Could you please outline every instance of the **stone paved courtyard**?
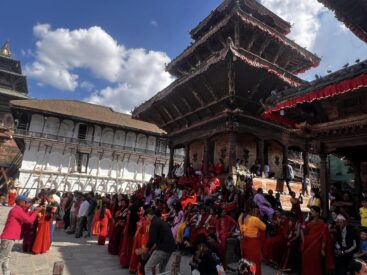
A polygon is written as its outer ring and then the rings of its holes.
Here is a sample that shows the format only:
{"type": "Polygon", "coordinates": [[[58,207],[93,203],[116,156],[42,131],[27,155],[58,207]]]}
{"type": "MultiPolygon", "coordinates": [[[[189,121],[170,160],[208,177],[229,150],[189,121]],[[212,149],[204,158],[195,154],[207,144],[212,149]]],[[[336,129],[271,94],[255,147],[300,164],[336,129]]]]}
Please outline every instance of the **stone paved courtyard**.
{"type": "MultiPolygon", "coordinates": [[[[21,251],[21,242],[16,243],[11,256],[10,268],[13,275],[51,275],[54,263],[57,261],[63,261],[65,264],[64,275],[91,275],[102,274],[106,275],[123,274],[129,274],[127,270],[120,267],[117,256],[113,256],[108,254],[106,246],[100,246],[96,245],[96,238],[84,238],[76,239],[72,236],[66,234],[61,230],[55,229],[55,240],[49,253],[38,255],[26,254],[21,251]]],[[[0,230],[2,231],[8,213],[11,208],[0,206],[0,230]]],[[[189,257],[183,257],[181,263],[181,274],[186,275],[190,275],[189,257]]],[[[263,270],[263,275],[271,275],[278,273],[264,265],[263,270]]]]}

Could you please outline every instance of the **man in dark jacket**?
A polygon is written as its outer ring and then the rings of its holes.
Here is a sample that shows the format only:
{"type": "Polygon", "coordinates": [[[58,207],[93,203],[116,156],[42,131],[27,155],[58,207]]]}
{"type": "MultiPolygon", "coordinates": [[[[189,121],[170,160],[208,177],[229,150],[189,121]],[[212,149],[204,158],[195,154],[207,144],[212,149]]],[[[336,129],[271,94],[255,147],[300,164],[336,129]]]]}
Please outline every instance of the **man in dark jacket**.
{"type": "Polygon", "coordinates": [[[159,216],[158,218],[154,209],[147,209],[145,213],[146,217],[150,222],[149,237],[147,245],[148,253],[152,254],[145,266],[145,275],[149,275],[153,274],[153,271],[156,266],[159,265],[160,272],[164,271],[167,264],[172,253],[175,251],[176,247],[175,241],[169,225],[163,221],[159,216]]]}
{"type": "Polygon", "coordinates": [[[353,258],[353,254],[358,250],[358,237],[354,230],[351,226],[347,226],[347,222],[345,217],[339,214],[336,219],[337,226],[337,230],[335,246],[335,275],[342,275],[347,274],[348,268],[350,263],[353,258]]]}

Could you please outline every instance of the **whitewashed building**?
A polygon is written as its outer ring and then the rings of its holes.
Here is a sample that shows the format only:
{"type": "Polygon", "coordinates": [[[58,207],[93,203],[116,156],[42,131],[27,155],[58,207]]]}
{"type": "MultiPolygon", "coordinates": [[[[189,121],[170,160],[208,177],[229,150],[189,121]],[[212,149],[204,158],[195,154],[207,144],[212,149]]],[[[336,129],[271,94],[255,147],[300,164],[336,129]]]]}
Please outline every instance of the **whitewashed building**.
{"type": "Polygon", "coordinates": [[[165,133],[155,125],[133,119],[129,115],[115,112],[110,108],[78,101],[45,99],[32,99],[30,100],[17,100],[11,101],[11,109],[17,126],[15,130],[14,137],[23,152],[23,161],[20,169],[19,180],[22,186],[23,192],[27,191],[34,194],[42,188],[54,188],[62,192],[75,190],[86,191],[93,190],[102,193],[109,193],[113,192],[130,193],[141,184],[148,182],[154,174],[167,174],[169,163],[172,167],[173,161],[179,163],[183,161],[183,150],[179,151],[175,150],[176,156],[169,151],[165,133]]]}

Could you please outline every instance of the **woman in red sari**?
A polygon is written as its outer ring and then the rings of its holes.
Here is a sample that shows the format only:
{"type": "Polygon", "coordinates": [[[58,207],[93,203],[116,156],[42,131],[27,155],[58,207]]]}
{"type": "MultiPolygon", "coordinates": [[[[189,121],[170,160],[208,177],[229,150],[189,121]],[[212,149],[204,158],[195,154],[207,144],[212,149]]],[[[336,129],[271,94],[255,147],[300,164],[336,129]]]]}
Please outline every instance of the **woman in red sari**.
{"type": "Polygon", "coordinates": [[[53,214],[46,212],[44,213],[39,213],[38,224],[37,231],[34,243],[32,248],[32,252],[35,254],[40,254],[48,252],[49,249],[51,244],[51,240],[50,227],[52,220],[52,216],[53,214]]]}
{"type": "Polygon", "coordinates": [[[98,232],[98,245],[104,245],[105,243],[106,238],[108,234],[108,229],[109,221],[111,220],[112,216],[111,211],[107,208],[108,204],[109,203],[103,203],[102,208],[97,211],[94,216],[93,223],[93,230],[92,235],[94,232],[94,234],[98,232]]]}
{"type": "Polygon", "coordinates": [[[242,239],[243,237],[242,254],[243,258],[256,264],[256,275],[261,275],[262,253],[262,243],[261,232],[264,232],[267,226],[258,218],[260,215],[259,209],[256,207],[252,209],[250,208],[246,209],[246,211],[240,215],[239,220],[243,224],[240,224],[240,228],[242,239]]]}
{"type": "Polygon", "coordinates": [[[301,195],[301,193],[297,199],[296,197],[296,193],[292,191],[290,194],[291,194],[291,196],[290,201],[292,206],[291,208],[291,212],[295,214],[298,220],[302,222],[304,221],[304,217],[302,212],[301,210],[301,206],[303,203],[303,199],[301,195]]]}
{"type": "Polygon", "coordinates": [[[272,234],[267,237],[265,243],[263,251],[264,251],[264,258],[270,262],[279,266],[281,265],[282,260],[284,252],[286,249],[286,243],[287,237],[289,233],[289,222],[277,209],[273,216],[272,220],[272,224],[274,228],[271,232],[272,234]]]}
{"type": "Polygon", "coordinates": [[[12,184],[9,189],[8,194],[8,206],[12,206],[11,207],[15,205],[16,198],[17,194],[17,188],[12,184]]]}
{"type": "Polygon", "coordinates": [[[328,231],[328,227],[326,223],[320,219],[320,208],[316,206],[312,206],[310,212],[312,220],[307,224],[301,234],[303,242],[302,245],[302,275],[322,275],[325,271],[330,272],[333,268],[333,255],[332,248],[330,240],[330,235],[328,231]]]}
{"type": "Polygon", "coordinates": [[[221,209],[220,211],[221,211],[219,216],[216,222],[216,233],[218,244],[219,252],[219,256],[224,267],[226,267],[225,257],[226,255],[227,244],[226,242],[228,237],[230,237],[233,230],[233,229],[237,227],[237,224],[235,220],[231,217],[227,215],[225,209],[221,209]]]}
{"type": "Polygon", "coordinates": [[[138,211],[139,209],[138,205],[134,203],[130,207],[129,212],[128,210],[127,220],[124,231],[121,244],[120,257],[120,265],[124,268],[128,268],[130,263],[130,258],[131,258],[133,242],[135,233],[136,233],[136,225],[139,219],[138,215],[138,211]]]}
{"type": "Polygon", "coordinates": [[[118,202],[118,208],[115,213],[114,219],[114,223],[109,233],[109,239],[108,250],[110,254],[115,255],[119,255],[121,239],[122,238],[126,223],[126,218],[128,211],[128,206],[127,208],[129,201],[125,198],[126,199],[121,198],[121,201],[118,202]]]}
{"type": "Polygon", "coordinates": [[[283,253],[283,258],[281,267],[281,271],[288,272],[292,270],[299,270],[300,256],[299,258],[300,253],[299,253],[301,229],[301,224],[294,213],[291,213],[288,224],[289,231],[286,241],[285,239],[286,245],[285,253],[283,253]]]}
{"type": "Polygon", "coordinates": [[[144,213],[145,212],[143,207],[140,207],[139,210],[138,214],[139,216],[139,220],[137,224],[136,231],[132,248],[131,259],[130,258],[129,271],[131,273],[136,273],[138,270],[138,266],[139,262],[138,259],[138,255],[136,254],[136,250],[142,248],[142,246],[146,244],[144,242],[143,244],[144,238],[144,234],[146,234],[146,229],[148,222],[149,221],[145,218],[144,213]]]}

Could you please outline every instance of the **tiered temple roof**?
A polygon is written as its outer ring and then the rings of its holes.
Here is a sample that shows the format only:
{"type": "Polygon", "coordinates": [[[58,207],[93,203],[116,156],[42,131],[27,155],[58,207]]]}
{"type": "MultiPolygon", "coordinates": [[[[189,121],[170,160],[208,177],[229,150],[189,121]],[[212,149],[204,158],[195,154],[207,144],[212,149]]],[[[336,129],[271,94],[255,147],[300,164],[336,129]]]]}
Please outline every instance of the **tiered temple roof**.
{"type": "Polygon", "coordinates": [[[9,91],[13,91],[12,96],[16,97],[19,92],[19,98],[23,98],[28,92],[26,77],[22,74],[21,65],[19,61],[12,59],[12,56],[10,52],[8,42],[5,42],[0,51],[0,93],[3,94],[2,92],[4,89],[4,95],[9,95],[9,91]]]}
{"type": "Polygon", "coordinates": [[[337,18],[341,21],[357,36],[362,40],[367,43],[367,22],[366,18],[367,10],[367,1],[363,0],[317,0],[330,9],[334,11],[337,18]]]}
{"type": "Polygon", "coordinates": [[[281,24],[286,25],[285,22],[264,7],[252,0],[233,1],[227,0],[217,9],[192,32],[193,37],[196,41],[181,54],[177,57],[167,66],[167,70],[172,74],[178,77],[189,74],[198,66],[214,53],[226,46],[226,37],[232,37],[236,46],[252,53],[263,59],[268,61],[276,66],[293,73],[299,73],[304,71],[319,64],[320,59],[292,41],[284,36],[290,29],[281,29],[276,26],[281,24]],[[261,16],[255,13],[256,10],[262,10],[261,16]],[[274,18],[280,19],[275,21],[268,18],[274,18]],[[264,17],[269,19],[264,22],[264,17]],[[271,25],[269,21],[273,22],[271,25]]]}
{"type": "Polygon", "coordinates": [[[167,66],[167,70],[179,78],[173,83],[133,111],[133,117],[153,123],[173,135],[186,131],[215,118],[232,116],[234,109],[237,116],[251,117],[259,123],[260,115],[264,108],[263,102],[274,89],[282,90],[288,87],[297,87],[305,83],[293,74],[319,64],[319,58],[285,37],[285,33],[289,32],[289,24],[253,0],[227,0],[193,30],[191,34],[196,41],[187,49],[167,66]]]}
{"type": "Polygon", "coordinates": [[[290,23],[284,20],[260,4],[255,0],[238,0],[234,1],[230,0],[225,0],[222,4],[213,11],[190,32],[192,38],[196,40],[204,34],[220,21],[228,14],[230,10],[237,7],[241,9],[255,18],[281,33],[285,35],[289,33],[291,28],[290,23]]]}

